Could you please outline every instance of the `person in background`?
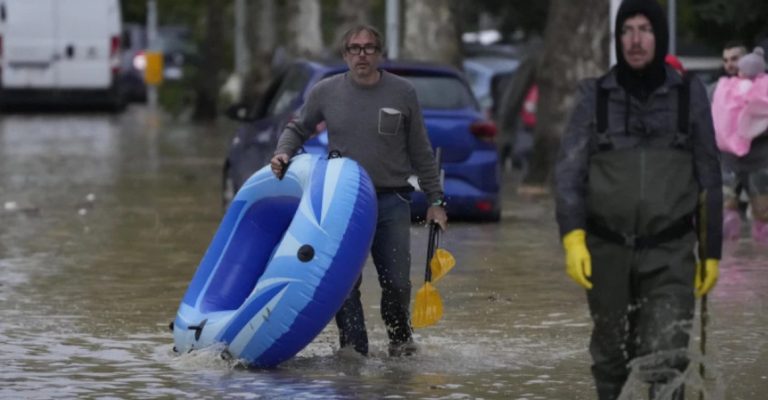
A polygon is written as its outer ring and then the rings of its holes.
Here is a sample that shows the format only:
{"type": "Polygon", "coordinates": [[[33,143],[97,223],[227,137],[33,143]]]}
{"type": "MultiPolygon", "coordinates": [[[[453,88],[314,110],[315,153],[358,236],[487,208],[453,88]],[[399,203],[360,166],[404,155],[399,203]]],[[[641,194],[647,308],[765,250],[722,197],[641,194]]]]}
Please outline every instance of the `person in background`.
{"type": "Polygon", "coordinates": [[[617,63],[605,76],[580,82],[576,104],[563,136],[555,170],[556,216],[565,251],[566,273],[585,290],[594,326],[589,348],[593,360],[592,371],[599,400],[618,399],[632,368],[643,381],[649,382],[650,398],[683,399],[682,374],[688,366],[688,347],[696,296],[707,294],[716,283],[721,249],[722,198],[719,154],[716,146],[707,96],[703,84],[695,77],[684,78],[664,63],[668,40],[667,20],[661,7],[655,0],[624,0],[618,10],[615,27],[617,63]],[[701,247],[698,264],[694,251],[698,239],[701,247]]]}
{"type": "Polygon", "coordinates": [[[716,130],[718,147],[722,150],[724,190],[724,237],[729,240],[737,240],[741,235],[742,218],[740,210],[740,198],[742,191],[746,191],[751,219],[751,236],[756,244],[768,246],[768,133],[768,79],[763,48],[757,47],[753,52],[740,58],[737,64],[738,70],[737,76],[722,77],[718,82],[713,98],[712,113],[716,130]]]}
{"type": "Polygon", "coordinates": [[[722,54],[723,60],[723,69],[726,76],[730,77],[737,76],[738,72],[738,62],[741,57],[747,54],[747,49],[745,45],[738,41],[730,41],[724,46],[722,54]]]}
{"type": "MultiPolygon", "coordinates": [[[[722,51],[722,57],[723,67],[722,76],[729,77],[735,77],[738,73],[738,60],[747,53],[747,48],[741,41],[732,40],[725,44],[722,51]]],[[[717,81],[707,86],[707,89],[708,96],[711,100],[717,85],[717,81]]]]}
{"type": "MultiPolygon", "coordinates": [[[[311,90],[298,118],[288,123],[280,137],[271,164],[272,171],[279,177],[295,152],[313,133],[318,123],[325,121],[328,131],[329,151],[335,150],[361,164],[370,176],[377,192],[378,216],[371,252],[382,290],[381,315],[387,328],[390,356],[410,355],[418,350],[412,339],[409,310],[411,292],[410,271],[410,196],[413,189],[407,181],[412,170],[416,171],[420,184],[431,205],[427,210],[426,220],[436,222],[444,231],[447,220],[438,168],[426,130],[414,87],[406,80],[379,68],[384,46],[382,35],[372,26],[360,25],[347,30],[342,39],[342,55],[350,71],[320,81],[311,90]]],[[[368,340],[360,296],[361,277],[336,316],[341,348],[351,347],[363,355],[368,355],[368,340]]]]}
{"type": "Polygon", "coordinates": [[[528,162],[533,148],[533,125],[526,126],[525,117],[535,125],[535,110],[525,115],[523,110],[535,108],[538,97],[537,89],[535,97],[531,94],[536,82],[537,68],[543,53],[541,45],[537,39],[530,47],[526,57],[520,63],[514,74],[504,86],[499,94],[498,109],[503,110],[496,118],[497,124],[502,135],[500,146],[500,162],[503,167],[509,159],[514,168],[520,169],[523,176],[527,172],[528,162]]]}

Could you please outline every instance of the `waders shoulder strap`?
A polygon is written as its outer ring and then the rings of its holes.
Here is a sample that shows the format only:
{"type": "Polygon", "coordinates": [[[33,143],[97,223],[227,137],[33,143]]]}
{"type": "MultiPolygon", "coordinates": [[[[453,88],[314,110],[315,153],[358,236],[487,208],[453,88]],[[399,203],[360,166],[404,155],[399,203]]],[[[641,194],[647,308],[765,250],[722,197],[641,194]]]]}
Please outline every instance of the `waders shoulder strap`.
{"type": "MultiPolygon", "coordinates": [[[[601,151],[613,149],[613,143],[607,133],[608,125],[608,109],[609,91],[601,86],[605,76],[603,76],[596,81],[596,129],[598,142],[598,146],[601,151]]],[[[686,148],[689,141],[689,119],[690,97],[690,79],[687,75],[683,75],[683,82],[678,91],[678,131],[675,135],[673,143],[673,147],[686,148]]]]}
{"type": "Polygon", "coordinates": [[[608,100],[609,94],[608,90],[602,87],[602,83],[605,79],[605,75],[596,81],[596,129],[598,133],[602,133],[606,131],[607,127],[607,116],[608,100]]]}
{"type": "Polygon", "coordinates": [[[597,141],[598,149],[601,151],[605,151],[613,149],[613,143],[608,134],[607,135],[608,121],[608,107],[609,91],[601,86],[602,84],[606,77],[607,76],[603,76],[596,81],[596,123],[597,141]]]}
{"type": "Polygon", "coordinates": [[[675,136],[672,146],[676,148],[683,149],[688,148],[689,141],[689,119],[690,97],[690,79],[687,75],[683,75],[683,82],[678,91],[678,130],[675,136]]]}
{"type": "Polygon", "coordinates": [[[678,131],[687,135],[689,127],[689,116],[690,94],[690,79],[687,75],[683,75],[683,83],[678,92],[678,131]]]}

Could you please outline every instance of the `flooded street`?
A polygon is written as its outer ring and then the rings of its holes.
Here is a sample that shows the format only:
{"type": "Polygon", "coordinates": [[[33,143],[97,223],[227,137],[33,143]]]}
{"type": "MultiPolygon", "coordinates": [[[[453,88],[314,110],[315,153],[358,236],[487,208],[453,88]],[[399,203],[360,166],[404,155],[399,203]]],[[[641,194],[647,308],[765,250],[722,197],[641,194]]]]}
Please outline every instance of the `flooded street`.
{"type": "MultiPolygon", "coordinates": [[[[336,329],[332,323],[307,348],[275,370],[257,371],[234,367],[211,350],[176,356],[168,326],[222,216],[220,197],[221,165],[233,127],[223,121],[219,126],[197,126],[149,116],[143,108],[133,106],[123,114],[14,114],[0,116],[0,270],[0,399],[102,398],[405,399],[591,399],[595,397],[587,348],[591,327],[584,292],[565,275],[551,198],[515,196],[508,176],[502,223],[496,224],[451,223],[441,243],[456,256],[457,266],[436,285],[444,302],[445,316],[436,326],[416,331],[421,353],[411,358],[386,357],[386,334],[379,313],[379,291],[373,266],[365,266],[363,293],[372,351],[370,358],[337,352],[336,329]]],[[[704,388],[708,399],[762,399],[768,389],[768,249],[755,247],[747,237],[726,247],[719,284],[709,296],[704,388]]],[[[414,293],[422,285],[428,231],[423,225],[412,225],[414,293]]],[[[687,379],[689,399],[698,398],[698,364],[692,365],[687,379]]],[[[645,398],[642,384],[631,383],[625,398],[645,398]]],[[[691,350],[698,361],[700,323],[697,314],[691,350]]]]}

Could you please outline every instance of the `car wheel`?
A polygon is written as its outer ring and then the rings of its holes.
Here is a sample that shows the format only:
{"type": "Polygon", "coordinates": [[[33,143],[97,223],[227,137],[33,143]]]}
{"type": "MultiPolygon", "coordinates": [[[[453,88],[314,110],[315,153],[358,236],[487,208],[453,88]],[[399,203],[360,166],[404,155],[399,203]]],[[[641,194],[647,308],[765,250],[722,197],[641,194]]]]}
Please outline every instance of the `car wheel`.
{"type": "Polygon", "coordinates": [[[227,169],[224,174],[222,186],[222,207],[225,212],[229,205],[232,201],[237,191],[234,181],[229,169],[227,169]]]}

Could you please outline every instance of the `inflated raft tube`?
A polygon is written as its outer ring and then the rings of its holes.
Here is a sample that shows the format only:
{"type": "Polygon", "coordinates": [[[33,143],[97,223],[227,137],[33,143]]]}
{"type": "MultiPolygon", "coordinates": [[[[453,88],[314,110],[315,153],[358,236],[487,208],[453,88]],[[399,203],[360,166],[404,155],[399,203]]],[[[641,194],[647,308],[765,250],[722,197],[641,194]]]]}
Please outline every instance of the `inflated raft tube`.
{"type": "Polygon", "coordinates": [[[347,158],[327,158],[317,155],[302,154],[293,158],[282,181],[275,178],[268,165],[254,173],[241,188],[230,205],[186,292],[172,326],[176,351],[181,353],[216,345],[223,345],[231,356],[241,360],[251,367],[271,368],[295,355],[316,337],[340,308],[359,276],[368,254],[374,231],[377,211],[375,191],[367,174],[355,161],[347,158]]]}

